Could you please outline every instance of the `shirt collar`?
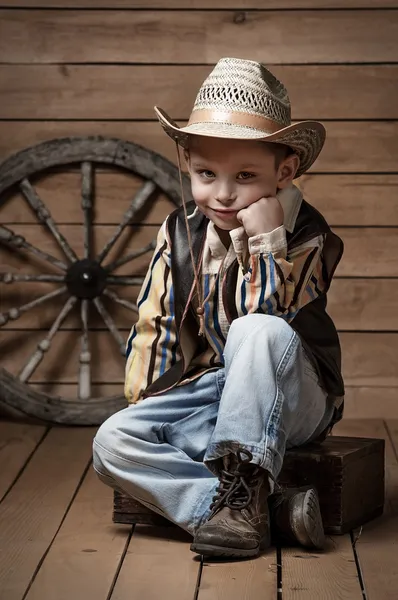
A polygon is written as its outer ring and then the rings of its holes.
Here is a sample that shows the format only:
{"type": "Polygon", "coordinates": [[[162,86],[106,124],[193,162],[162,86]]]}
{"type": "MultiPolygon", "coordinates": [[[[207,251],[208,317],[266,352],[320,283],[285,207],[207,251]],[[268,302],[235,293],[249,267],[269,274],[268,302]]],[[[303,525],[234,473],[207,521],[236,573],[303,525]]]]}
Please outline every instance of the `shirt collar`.
{"type": "Polygon", "coordinates": [[[303,198],[302,192],[300,190],[296,185],[293,184],[278,192],[277,197],[284,211],[284,228],[290,233],[292,233],[294,229],[298,214],[300,210],[303,198]]]}
{"type": "Polygon", "coordinates": [[[213,222],[209,220],[207,231],[207,242],[211,254],[215,259],[222,260],[227,253],[227,249],[222,242],[216,230],[213,222]]]}

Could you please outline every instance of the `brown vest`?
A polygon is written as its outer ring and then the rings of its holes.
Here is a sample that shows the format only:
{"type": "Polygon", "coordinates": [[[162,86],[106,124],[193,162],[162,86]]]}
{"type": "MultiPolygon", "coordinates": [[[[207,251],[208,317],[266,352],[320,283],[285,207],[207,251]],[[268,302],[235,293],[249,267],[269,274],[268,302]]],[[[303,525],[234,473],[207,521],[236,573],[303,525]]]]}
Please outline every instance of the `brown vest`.
{"type": "MultiPolygon", "coordinates": [[[[290,324],[298,334],[306,350],[313,358],[323,385],[330,395],[341,399],[344,395],[344,385],[341,373],[341,353],[338,335],[333,322],[326,311],[326,294],[332,280],[333,275],[343,253],[343,241],[334,234],[321,214],[313,207],[303,200],[292,234],[287,232],[288,253],[296,247],[319,235],[325,235],[323,278],[326,284],[326,290],[321,296],[301,309],[290,324]]],[[[171,265],[174,293],[175,315],[177,330],[181,336],[182,331],[196,341],[195,356],[204,351],[207,343],[202,336],[198,335],[198,322],[192,306],[185,310],[194,279],[190,255],[183,209],[180,207],[170,215],[167,223],[171,244],[171,265]]],[[[173,386],[185,376],[193,376],[193,370],[188,372],[183,360],[180,360],[162,376],[146,389],[144,396],[148,396],[159,393],[173,386]]],[[[222,293],[226,314],[230,322],[238,317],[235,298],[238,264],[236,259],[227,271],[222,293]]],[[[208,219],[198,211],[189,220],[193,251],[198,263],[206,238],[208,219]]],[[[334,420],[341,418],[343,407],[342,402],[334,420]]],[[[193,211],[194,202],[187,204],[188,215],[193,211]]]]}

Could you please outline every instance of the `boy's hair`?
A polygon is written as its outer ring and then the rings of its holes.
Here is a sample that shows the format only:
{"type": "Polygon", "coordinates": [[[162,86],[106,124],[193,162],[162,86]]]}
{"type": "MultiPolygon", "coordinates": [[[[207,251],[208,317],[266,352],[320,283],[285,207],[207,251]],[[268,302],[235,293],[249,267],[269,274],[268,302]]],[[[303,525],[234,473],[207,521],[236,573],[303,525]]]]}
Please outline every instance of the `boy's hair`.
{"type": "MultiPolygon", "coordinates": [[[[267,144],[267,146],[274,155],[275,159],[275,169],[278,169],[282,161],[286,159],[289,156],[295,153],[293,149],[285,144],[275,143],[269,143],[260,141],[259,144],[267,144]]],[[[189,148],[184,148],[184,155],[186,161],[189,157],[189,148]]]]}
{"type": "MultiPolygon", "coordinates": [[[[275,168],[278,169],[283,160],[284,160],[290,155],[294,154],[294,150],[288,146],[284,144],[276,143],[268,143],[267,145],[274,155],[275,159],[275,168]]],[[[264,143],[263,141],[259,143],[264,143]]]]}

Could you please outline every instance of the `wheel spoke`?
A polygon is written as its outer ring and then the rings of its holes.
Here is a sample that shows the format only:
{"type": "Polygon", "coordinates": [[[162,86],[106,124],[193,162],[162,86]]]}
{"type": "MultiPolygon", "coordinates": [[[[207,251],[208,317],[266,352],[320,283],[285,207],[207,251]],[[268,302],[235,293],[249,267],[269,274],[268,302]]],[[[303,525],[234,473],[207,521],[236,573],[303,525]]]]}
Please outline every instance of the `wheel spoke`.
{"type": "Polygon", "coordinates": [[[111,263],[106,266],[106,270],[110,272],[114,271],[117,268],[149,252],[154,250],[156,246],[156,241],[152,241],[151,243],[144,247],[134,251],[119,259],[111,263]]]}
{"type": "Polygon", "coordinates": [[[91,162],[83,162],[81,166],[81,173],[82,177],[81,182],[82,207],[84,219],[84,258],[91,258],[92,252],[92,221],[93,213],[92,215],[93,206],[92,202],[93,198],[93,166],[91,162]]]}
{"type": "Polygon", "coordinates": [[[114,291],[107,289],[105,289],[102,294],[108,297],[117,303],[131,310],[136,313],[138,313],[138,309],[137,305],[121,298],[114,291]]]}
{"type": "Polygon", "coordinates": [[[126,344],[112,318],[104,306],[101,300],[97,296],[93,301],[97,309],[105,324],[108,328],[111,334],[114,338],[119,347],[120,351],[124,357],[126,349],[126,344]]]}
{"type": "Polygon", "coordinates": [[[27,363],[22,369],[18,375],[18,380],[24,383],[28,381],[42,360],[44,355],[50,348],[52,340],[59,329],[62,323],[71,311],[77,301],[77,297],[70,297],[65,304],[60,313],[54,322],[46,337],[41,340],[37,346],[37,350],[32,354],[27,363]]]}
{"type": "Polygon", "coordinates": [[[142,285],[144,281],[145,277],[136,277],[120,276],[116,276],[112,275],[107,277],[107,283],[111,285],[121,285],[125,286],[134,285],[142,285]]]}
{"type": "Polygon", "coordinates": [[[79,380],[78,395],[80,400],[89,400],[91,397],[91,354],[89,345],[88,326],[88,318],[89,302],[87,299],[83,299],[81,303],[81,318],[82,326],[81,347],[81,351],[79,357],[80,368],[79,369],[79,380]]]}
{"type": "Polygon", "coordinates": [[[65,281],[65,276],[63,275],[41,274],[37,275],[9,273],[0,273],[0,281],[7,284],[19,282],[49,282],[56,283],[65,281]]]}
{"type": "Polygon", "coordinates": [[[53,291],[38,298],[28,303],[17,308],[11,308],[8,312],[0,313],[0,327],[6,324],[10,320],[14,321],[20,318],[21,315],[29,310],[38,306],[47,301],[65,293],[67,290],[66,286],[54,291],[53,291]]]}
{"type": "Polygon", "coordinates": [[[69,244],[63,235],[61,234],[48,209],[39,197],[29,180],[25,178],[20,183],[20,188],[25,198],[35,213],[39,221],[47,226],[64,253],[71,262],[75,262],[78,258],[74,251],[69,244]]]}
{"type": "Polygon", "coordinates": [[[20,236],[16,234],[10,229],[4,226],[0,226],[0,243],[4,243],[12,247],[24,249],[45,261],[50,263],[62,270],[67,270],[68,266],[63,262],[49,254],[44,252],[27,242],[24,237],[20,236]]]}
{"type": "Polygon", "coordinates": [[[97,258],[98,262],[101,263],[119,238],[121,234],[133,217],[146,203],[156,189],[156,185],[151,181],[147,181],[136,194],[127,210],[124,214],[120,223],[116,229],[111,239],[107,242],[97,258]]]}

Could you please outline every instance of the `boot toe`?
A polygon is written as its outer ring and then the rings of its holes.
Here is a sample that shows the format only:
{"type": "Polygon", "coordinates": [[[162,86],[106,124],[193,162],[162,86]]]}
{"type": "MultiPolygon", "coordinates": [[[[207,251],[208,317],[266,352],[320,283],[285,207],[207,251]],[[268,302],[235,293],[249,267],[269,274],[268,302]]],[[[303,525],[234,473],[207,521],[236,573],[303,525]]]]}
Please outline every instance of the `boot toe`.
{"type": "Polygon", "coordinates": [[[199,543],[210,544],[219,544],[225,546],[237,548],[248,549],[258,548],[260,540],[260,535],[255,531],[249,529],[245,530],[241,528],[237,529],[233,528],[227,520],[223,520],[213,525],[211,522],[207,523],[200,527],[195,537],[194,541],[199,543]]]}
{"type": "Polygon", "coordinates": [[[191,546],[191,550],[200,554],[208,556],[220,556],[243,557],[256,556],[265,545],[259,534],[252,530],[234,530],[226,520],[213,525],[211,522],[205,524],[198,529],[191,546]]]}

